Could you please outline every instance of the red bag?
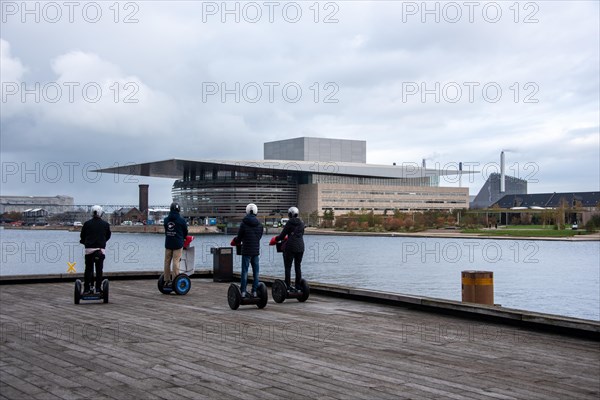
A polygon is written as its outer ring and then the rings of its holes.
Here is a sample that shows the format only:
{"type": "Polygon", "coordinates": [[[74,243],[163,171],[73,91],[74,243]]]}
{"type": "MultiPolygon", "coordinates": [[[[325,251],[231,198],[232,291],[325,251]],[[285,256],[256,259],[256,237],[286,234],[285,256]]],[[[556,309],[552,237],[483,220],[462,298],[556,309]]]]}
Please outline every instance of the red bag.
{"type": "Polygon", "coordinates": [[[187,235],[189,236],[186,236],[183,247],[185,249],[187,249],[192,241],[195,239],[193,238],[195,237],[187,235]]]}

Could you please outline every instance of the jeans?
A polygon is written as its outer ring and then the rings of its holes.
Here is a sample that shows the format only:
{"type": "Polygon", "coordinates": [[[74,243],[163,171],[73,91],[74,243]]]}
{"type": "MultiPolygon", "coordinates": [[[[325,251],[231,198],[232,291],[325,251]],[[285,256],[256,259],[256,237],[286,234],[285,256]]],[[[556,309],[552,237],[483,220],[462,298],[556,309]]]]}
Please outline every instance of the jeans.
{"type": "Polygon", "coordinates": [[[301,268],[301,264],[303,256],[303,252],[284,252],[283,255],[284,260],[285,276],[285,282],[288,287],[290,287],[291,277],[291,270],[292,262],[294,263],[295,273],[295,284],[296,288],[299,288],[302,277],[301,268]]]}
{"type": "Polygon", "coordinates": [[[242,262],[241,266],[242,270],[241,275],[241,289],[242,293],[246,292],[249,263],[252,265],[253,273],[253,278],[252,291],[256,292],[258,287],[259,281],[259,256],[250,256],[242,255],[242,262]]]}

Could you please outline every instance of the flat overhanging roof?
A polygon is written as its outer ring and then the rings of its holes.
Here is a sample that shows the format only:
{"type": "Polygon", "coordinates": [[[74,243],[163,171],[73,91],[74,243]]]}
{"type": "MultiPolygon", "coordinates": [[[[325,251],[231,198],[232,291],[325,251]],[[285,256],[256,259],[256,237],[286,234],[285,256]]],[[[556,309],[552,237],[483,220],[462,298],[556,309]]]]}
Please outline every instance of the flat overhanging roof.
{"type": "Polygon", "coordinates": [[[292,172],[364,177],[385,178],[411,178],[430,177],[450,175],[466,175],[475,173],[478,171],[460,171],[456,169],[428,169],[419,167],[417,163],[403,163],[395,166],[371,164],[340,162],[277,160],[195,160],[170,159],[167,160],[113,167],[95,170],[95,172],[178,179],[183,177],[184,171],[192,169],[201,169],[216,168],[246,172],[292,172]]]}

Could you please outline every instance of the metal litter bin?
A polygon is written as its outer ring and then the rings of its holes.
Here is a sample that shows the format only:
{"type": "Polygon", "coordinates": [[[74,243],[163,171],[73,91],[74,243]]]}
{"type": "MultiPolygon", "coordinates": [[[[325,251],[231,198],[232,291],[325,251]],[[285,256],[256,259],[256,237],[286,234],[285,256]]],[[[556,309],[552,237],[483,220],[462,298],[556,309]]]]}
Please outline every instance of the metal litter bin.
{"type": "Polygon", "coordinates": [[[214,247],[210,249],[213,256],[213,282],[233,282],[233,247],[214,247]]]}

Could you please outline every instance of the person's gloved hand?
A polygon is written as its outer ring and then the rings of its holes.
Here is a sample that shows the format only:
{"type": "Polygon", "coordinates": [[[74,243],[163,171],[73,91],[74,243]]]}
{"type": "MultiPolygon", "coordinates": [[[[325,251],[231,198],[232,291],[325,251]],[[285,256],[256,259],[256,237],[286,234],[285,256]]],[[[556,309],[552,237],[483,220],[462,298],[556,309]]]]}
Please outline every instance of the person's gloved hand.
{"type": "Polygon", "coordinates": [[[269,243],[270,246],[272,246],[276,244],[276,241],[277,237],[275,236],[273,237],[272,237],[269,243]]]}
{"type": "Polygon", "coordinates": [[[230,245],[232,246],[236,246],[237,244],[237,240],[236,240],[237,238],[235,237],[231,240],[230,245]]]}

